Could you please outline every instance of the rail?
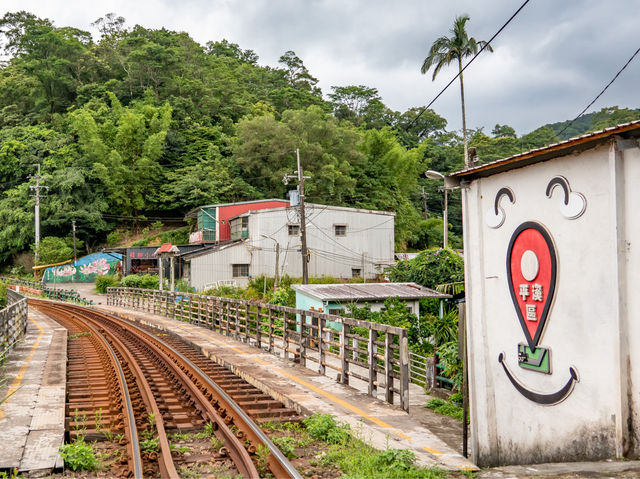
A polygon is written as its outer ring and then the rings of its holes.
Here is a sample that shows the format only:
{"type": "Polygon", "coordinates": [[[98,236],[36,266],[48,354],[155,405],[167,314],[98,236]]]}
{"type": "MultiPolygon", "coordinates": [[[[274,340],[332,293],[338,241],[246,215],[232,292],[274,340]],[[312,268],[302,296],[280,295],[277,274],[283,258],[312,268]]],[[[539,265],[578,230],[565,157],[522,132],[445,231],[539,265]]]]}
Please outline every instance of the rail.
{"type": "Polygon", "coordinates": [[[7,288],[7,305],[4,309],[0,310],[0,362],[4,359],[9,352],[26,332],[28,312],[27,298],[7,288]]]}
{"type": "Polygon", "coordinates": [[[408,412],[409,404],[409,358],[407,329],[312,311],[237,299],[135,288],[109,287],[107,299],[108,305],[139,310],[206,327],[213,330],[269,352],[335,379],[342,384],[365,387],[368,395],[377,398],[380,391],[384,400],[393,405],[397,397],[401,408],[408,412]]]}

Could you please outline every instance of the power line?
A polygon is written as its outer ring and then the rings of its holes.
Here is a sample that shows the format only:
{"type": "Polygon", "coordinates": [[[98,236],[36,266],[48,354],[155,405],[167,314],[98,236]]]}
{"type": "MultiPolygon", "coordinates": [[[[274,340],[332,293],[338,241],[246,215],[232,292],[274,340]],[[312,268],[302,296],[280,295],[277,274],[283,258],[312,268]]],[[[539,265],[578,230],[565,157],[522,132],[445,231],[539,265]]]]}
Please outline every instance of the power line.
{"type": "Polygon", "coordinates": [[[437,99],[443,94],[466,69],[480,54],[484,49],[488,47],[491,43],[519,13],[529,2],[531,0],[526,0],[502,26],[480,49],[464,67],[463,67],[431,101],[428,105],[424,107],[416,117],[405,127],[405,131],[414,124],[421,115],[434,104],[437,99]]]}
{"type": "Polygon", "coordinates": [[[615,75],[611,80],[593,100],[584,108],[580,114],[579,114],[560,131],[557,135],[558,137],[566,130],[579,118],[595,103],[616,80],[619,76],[633,60],[640,51],[639,47],[635,52],[624,65],[615,75]]]}

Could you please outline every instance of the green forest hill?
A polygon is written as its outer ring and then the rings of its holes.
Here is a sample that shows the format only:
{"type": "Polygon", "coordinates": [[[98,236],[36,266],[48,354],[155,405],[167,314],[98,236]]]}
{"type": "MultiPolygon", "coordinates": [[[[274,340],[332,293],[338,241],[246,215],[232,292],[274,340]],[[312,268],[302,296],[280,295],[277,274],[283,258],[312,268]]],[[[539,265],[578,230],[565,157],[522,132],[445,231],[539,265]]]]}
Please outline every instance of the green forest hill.
{"type": "MultiPolygon", "coordinates": [[[[256,53],[224,40],[198,44],[186,33],[126,26],[124,19],[110,13],[89,26],[101,34],[96,43],[89,32],[70,27],[60,27],[26,12],[8,13],[0,21],[0,38],[6,60],[0,67],[0,264],[8,264],[20,252],[29,251],[34,237],[34,198],[30,189],[38,163],[42,168],[42,184],[48,188],[41,204],[42,237],[69,237],[72,219],[77,221],[77,233],[88,251],[96,248],[116,228],[182,219],[185,212],[197,205],[272,197],[283,198],[292,186],[284,186],[282,177],[296,169],[294,149],[299,148],[305,172],[307,200],[312,202],[396,211],[396,249],[420,249],[440,243],[442,198],[440,182],[428,180],[422,175],[427,168],[447,172],[463,167],[462,140],[457,132],[447,130],[447,121],[431,109],[418,118],[419,106],[400,113],[387,108],[375,88],[361,85],[335,86],[323,94],[314,77],[294,51],[283,52],[278,68],[260,65],[256,53]],[[429,219],[423,219],[422,186],[428,195],[429,219]]],[[[547,125],[519,137],[509,125],[497,125],[489,135],[481,129],[470,130],[471,143],[483,163],[558,141],[563,124],[547,125]]],[[[581,117],[561,138],[639,118],[640,111],[614,108],[581,117]]],[[[450,216],[453,246],[460,246],[461,223],[459,194],[453,192],[450,216]]]]}

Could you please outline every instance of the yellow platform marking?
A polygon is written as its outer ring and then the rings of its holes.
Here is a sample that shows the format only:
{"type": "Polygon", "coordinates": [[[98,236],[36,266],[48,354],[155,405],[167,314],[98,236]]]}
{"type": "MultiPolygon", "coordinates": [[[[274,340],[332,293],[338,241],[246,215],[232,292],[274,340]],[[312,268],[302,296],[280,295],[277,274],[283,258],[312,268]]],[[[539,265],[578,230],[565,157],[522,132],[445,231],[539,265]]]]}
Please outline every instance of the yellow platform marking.
{"type": "Polygon", "coordinates": [[[425,446],[421,448],[433,455],[438,456],[442,456],[443,454],[442,452],[435,449],[429,448],[425,446]]]}
{"type": "MultiPolygon", "coordinates": [[[[25,360],[25,362],[18,372],[7,392],[3,399],[3,405],[6,405],[10,401],[11,397],[20,387],[21,383],[33,357],[40,343],[42,337],[44,333],[44,329],[36,322],[30,314],[28,317],[31,322],[38,328],[40,332],[31,348],[29,354],[25,360]]],[[[4,418],[5,414],[4,408],[0,408],[0,420],[4,418]]]]}

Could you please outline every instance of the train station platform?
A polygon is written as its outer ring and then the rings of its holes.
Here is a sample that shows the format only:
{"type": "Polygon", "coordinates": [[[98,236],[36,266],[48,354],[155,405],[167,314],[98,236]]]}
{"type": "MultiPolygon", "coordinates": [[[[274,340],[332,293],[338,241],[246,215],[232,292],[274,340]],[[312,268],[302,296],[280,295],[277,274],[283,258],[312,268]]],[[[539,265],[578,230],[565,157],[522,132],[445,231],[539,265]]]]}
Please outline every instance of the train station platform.
{"type": "Polygon", "coordinates": [[[379,449],[392,448],[413,450],[421,466],[433,466],[454,471],[477,471],[477,467],[430,429],[427,425],[450,420],[423,407],[428,397],[424,394],[410,394],[410,407],[408,413],[383,401],[372,397],[350,386],[343,385],[328,377],[282,359],[270,353],[205,328],[165,317],[113,306],[94,306],[94,308],[127,319],[175,333],[199,348],[208,357],[229,369],[253,385],[304,415],[316,412],[333,414],[339,420],[346,423],[364,439],[379,449]]]}
{"type": "Polygon", "coordinates": [[[26,474],[30,477],[48,476],[51,472],[62,468],[63,462],[58,452],[60,447],[64,442],[64,436],[67,341],[67,331],[57,323],[35,309],[30,308],[26,335],[8,356],[1,373],[5,380],[0,388],[0,471],[17,469],[22,474],[26,474]]]}

